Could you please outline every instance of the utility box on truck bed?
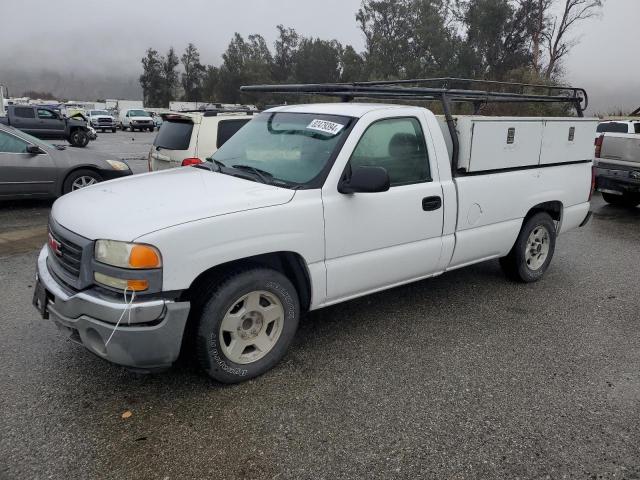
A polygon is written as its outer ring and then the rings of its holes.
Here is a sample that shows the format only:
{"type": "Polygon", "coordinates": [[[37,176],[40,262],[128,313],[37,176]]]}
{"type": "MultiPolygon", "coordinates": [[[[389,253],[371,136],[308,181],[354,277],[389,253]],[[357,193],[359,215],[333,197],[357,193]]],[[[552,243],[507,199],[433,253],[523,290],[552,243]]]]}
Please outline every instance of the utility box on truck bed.
{"type": "MultiPolygon", "coordinates": [[[[591,118],[499,117],[459,116],[455,118],[459,142],[458,168],[470,173],[477,172],[582,161],[594,158],[592,141],[585,141],[594,137],[598,121],[591,118]]],[[[449,147],[451,146],[447,126],[443,117],[439,117],[439,123],[449,147]]]]}

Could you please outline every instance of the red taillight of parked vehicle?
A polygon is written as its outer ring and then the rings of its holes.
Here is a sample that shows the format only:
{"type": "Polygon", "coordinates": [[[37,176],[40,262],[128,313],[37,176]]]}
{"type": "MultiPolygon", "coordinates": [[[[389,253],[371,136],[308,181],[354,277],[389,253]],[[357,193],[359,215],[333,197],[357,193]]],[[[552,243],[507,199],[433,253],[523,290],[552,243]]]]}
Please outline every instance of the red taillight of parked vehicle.
{"type": "Polygon", "coordinates": [[[183,166],[187,166],[196,165],[204,162],[200,159],[196,157],[190,157],[192,158],[187,158],[182,161],[181,165],[183,166]]]}
{"type": "Polygon", "coordinates": [[[604,135],[600,135],[595,141],[595,157],[599,159],[601,155],[601,151],[604,138],[604,135]]]}
{"type": "Polygon", "coordinates": [[[591,186],[588,201],[591,201],[594,191],[595,193],[596,183],[596,167],[592,165],[591,174],[592,172],[591,179],[591,186]]]}

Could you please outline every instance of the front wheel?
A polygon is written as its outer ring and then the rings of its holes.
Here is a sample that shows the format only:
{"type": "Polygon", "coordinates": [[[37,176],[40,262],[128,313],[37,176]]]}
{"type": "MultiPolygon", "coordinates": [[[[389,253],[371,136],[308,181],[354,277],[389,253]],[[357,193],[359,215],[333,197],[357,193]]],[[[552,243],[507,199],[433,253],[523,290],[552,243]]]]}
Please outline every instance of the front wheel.
{"type": "Polygon", "coordinates": [[[112,133],[116,133],[117,131],[117,129],[115,128],[113,128],[111,129],[112,133]]]}
{"type": "Polygon", "coordinates": [[[82,147],[80,148],[86,147],[90,140],[88,133],[86,131],[79,129],[75,129],[71,134],[69,141],[72,146],[77,147],[82,147]]]}
{"type": "Polygon", "coordinates": [[[552,218],[546,213],[542,212],[534,215],[525,222],[512,249],[507,256],[500,259],[501,267],[508,277],[514,280],[526,283],[538,281],[544,275],[552,259],[555,250],[556,236],[556,228],[552,218]]]}
{"type": "Polygon", "coordinates": [[[100,182],[104,179],[96,172],[88,169],[81,169],[71,172],[65,180],[63,186],[63,194],[65,194],[100,182]]]}
{"type": "Polygon", "coordinates": [[[281,360],[294,336],[298,325],[300,310],[297,291],[288,279],[279,272],[264,268],[255,268],[234,273],[220,284],[204,289],[198,321],[196,344],[199,363],[209,376],[222,383],[238,383],[263,374],[281,360]]]}
{"type": "Polygon", "coordinates": [[[627,193],[622,195],[611,194],[603,192],[602,195],[603,199],[608,203],[612,205],[626,207],[635,207],[640,204],[640,194],[631,194],[627,193]]]}

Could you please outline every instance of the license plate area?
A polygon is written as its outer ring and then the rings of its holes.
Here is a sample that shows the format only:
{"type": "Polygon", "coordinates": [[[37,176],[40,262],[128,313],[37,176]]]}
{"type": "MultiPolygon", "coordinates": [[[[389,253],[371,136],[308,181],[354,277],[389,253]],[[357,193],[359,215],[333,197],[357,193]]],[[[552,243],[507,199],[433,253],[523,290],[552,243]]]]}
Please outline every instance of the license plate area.
{"type": "Polygon", "coordinates": [[[33,299],[32,302],[34,306],[38,311],[40,315],[44,320],[49,318],[48,306],[48,302],[50,295],[47,291],[43,284],[38,280],[37,280],[34,291],[33,299]]]}

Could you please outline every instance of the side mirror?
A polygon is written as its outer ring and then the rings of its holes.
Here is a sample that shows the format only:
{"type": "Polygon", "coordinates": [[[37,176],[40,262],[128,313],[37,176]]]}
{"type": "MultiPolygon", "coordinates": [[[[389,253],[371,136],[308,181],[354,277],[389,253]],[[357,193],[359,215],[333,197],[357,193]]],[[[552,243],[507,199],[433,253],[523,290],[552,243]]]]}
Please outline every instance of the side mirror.
{"type": "Polygon", "coordinates": [[[371,166],[361,166],[352,168],[350,177],[340,182],[338,189],[339,192],[344,194],[361,193],[372,193],[389,191],[390,185],[390,181],[388,173],[383,167],[371,166]]]}
{"type": "Polygon", "coordinates": [[[33,154],[31,155],[36,155],[44,153],[42,149],[39,147],[35,145],[28,145],[26,148],[26,153],[33,154]]]}

